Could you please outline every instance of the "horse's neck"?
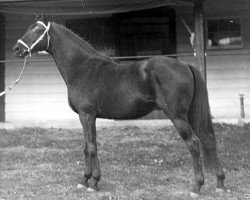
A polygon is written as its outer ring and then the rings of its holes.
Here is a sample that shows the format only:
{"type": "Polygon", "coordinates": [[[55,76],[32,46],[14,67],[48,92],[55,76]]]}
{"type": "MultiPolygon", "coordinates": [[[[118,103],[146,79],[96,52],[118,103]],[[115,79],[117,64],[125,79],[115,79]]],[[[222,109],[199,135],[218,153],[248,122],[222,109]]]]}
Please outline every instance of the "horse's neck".
{"type": "Polygon", "coordinates": [[[86,60],[91,58],[94,57],[98,57],[102,56],[89,45],[88,44],[84,45],[84,41],[82,41],[76,36],[65,28],[53,22],[51,28],[49,32],[50,38],[51,51],[50,52],[52,55],[63,78],[66,84],[69,86],[74,78],[78,73],[80,69],[79,69],[81,66],[81,71],[84,66],[83,64],[86,60]],[[82,66],[81,64],[82,61],[82,66]]]}

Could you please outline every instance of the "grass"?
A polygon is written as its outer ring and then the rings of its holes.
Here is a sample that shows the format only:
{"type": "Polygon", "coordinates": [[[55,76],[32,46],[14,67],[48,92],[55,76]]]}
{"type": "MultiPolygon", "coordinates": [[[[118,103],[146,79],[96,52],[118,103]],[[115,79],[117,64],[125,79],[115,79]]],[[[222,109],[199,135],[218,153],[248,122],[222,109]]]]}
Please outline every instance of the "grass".
{"type": "MultiPolygon", "coordinates": [[[[123,199],[134,200],[189,199],[189,192],[192,186],[193,172],[190,155],[184,143],[172,126],[159,128],[131,126],[127,127],[98,128],[98,151],[102,172],[102,178],[99,184],[100,191],[96,193],[89,193],[82,189],[77,189],[78,178],[82,177],[84,169],[83,144],[84,138],[81,130],[27,128],[15,130],[0,130],[0,200],[68,200],[79,199],[94,200],[123,199]]],[[[202,194],[199,199],[209,200],[216,199],[247,199],[246,194],[250,194],[250,125],[240,128],[236,126],[215,124],[219,154],[226,172],[226,186],[233,192],[223,195],[215,193],[216,178],[205,170],[205,185],[202,189],[202,194]]]]}

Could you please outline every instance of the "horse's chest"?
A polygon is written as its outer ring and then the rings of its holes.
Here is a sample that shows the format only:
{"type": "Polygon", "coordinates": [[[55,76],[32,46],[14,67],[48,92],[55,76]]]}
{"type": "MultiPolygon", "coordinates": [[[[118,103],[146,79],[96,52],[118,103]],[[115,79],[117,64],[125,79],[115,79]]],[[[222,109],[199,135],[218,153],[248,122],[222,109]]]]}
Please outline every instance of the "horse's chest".
{"type": "Polygon", "coordinates": [[[68,101],[70,106],[72,110],[78,113],[82,111],[84,111],[94,108],[96,103],[95,99],[94,90],[90,88],[86,87],[85,88],[81,87],[72,87],[68,88],[68,101]]]}

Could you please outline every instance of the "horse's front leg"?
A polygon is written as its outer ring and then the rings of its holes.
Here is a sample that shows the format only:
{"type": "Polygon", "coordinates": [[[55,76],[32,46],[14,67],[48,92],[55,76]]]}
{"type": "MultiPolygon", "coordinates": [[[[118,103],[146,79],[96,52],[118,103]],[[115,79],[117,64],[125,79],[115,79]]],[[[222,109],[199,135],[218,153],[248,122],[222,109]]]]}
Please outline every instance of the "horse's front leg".
{"type": "Polygon", "coordinates": [[[96,130],[96,124],[95,126],[96,118],[94,114],[89,114],[84,112],[79,114],[80,120],[84,130],[85,142],[84,152],[85,156],[86,169],[85,171],[83,180],[79,183],[78,187],[84,186],[88,188],[89,191],[98,190],[98,186],[97,185],[99,181],[101,176],[99,162],[97,154],[96,130]],[[88,180],[92,177],[93,179],[93,186],[89,188],[88,180]]]}

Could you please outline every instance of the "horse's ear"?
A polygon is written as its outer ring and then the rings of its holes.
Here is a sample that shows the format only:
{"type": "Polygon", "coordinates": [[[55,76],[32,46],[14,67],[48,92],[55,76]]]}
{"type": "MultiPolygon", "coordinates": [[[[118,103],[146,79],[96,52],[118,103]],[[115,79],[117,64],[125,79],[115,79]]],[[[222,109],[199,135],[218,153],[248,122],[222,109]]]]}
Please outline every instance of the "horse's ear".
{"type": "Polygon", "coordinates": [[[36,17],[37,22],[38,21],[41,21],[45,23],[46,25],[48,21],[47,20],[45,15],[44,14],[43,12],[42,14],[38,14],[36,17]]]}

